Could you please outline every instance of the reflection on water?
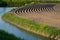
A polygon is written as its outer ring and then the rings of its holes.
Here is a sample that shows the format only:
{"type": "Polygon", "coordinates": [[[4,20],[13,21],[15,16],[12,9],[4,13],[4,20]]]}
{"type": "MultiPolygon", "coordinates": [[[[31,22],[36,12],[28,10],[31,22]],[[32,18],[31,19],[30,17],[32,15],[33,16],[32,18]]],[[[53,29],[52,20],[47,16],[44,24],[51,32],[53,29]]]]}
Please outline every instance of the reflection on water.
{"type": "MultiPolygon", "coordinates": [[[[0,8],[0,29],[7,31],[9,33],[11,33],[17,36],[18,37],[24,38],[26,40],[42,40],[42,38],[38,36],[28,33],[20,29],[19,29],[16,27],[8,23],[3,20],[1,19],[3,18],[1,18],[4,13],[9,11],[14,8],[0,8]]],[[[44,38],[44,40],[45,40],[45,39],[44,38]]]]}

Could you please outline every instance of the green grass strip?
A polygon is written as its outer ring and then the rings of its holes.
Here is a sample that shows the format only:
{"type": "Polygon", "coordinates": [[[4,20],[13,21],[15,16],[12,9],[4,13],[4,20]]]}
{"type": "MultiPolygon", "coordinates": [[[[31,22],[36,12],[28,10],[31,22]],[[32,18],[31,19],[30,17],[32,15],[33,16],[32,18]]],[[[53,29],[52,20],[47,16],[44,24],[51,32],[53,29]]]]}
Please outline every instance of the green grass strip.
{"type": "Polygon", "coordinates": [[[54,27],[43,24],[40,24],[36,22],[32,21],[28,19],[22,18],[15,15],[11,15],[9,12],[5,14],[4,13],[3,18],[5,18],[13,22],[26,28],[27,27],[31,28],[31,30],[33,30],[37,32],[37,31],[49,34],[50,35],[58,36],[59,35],[60,37],[60,29],[58,29],[54,27]]]}

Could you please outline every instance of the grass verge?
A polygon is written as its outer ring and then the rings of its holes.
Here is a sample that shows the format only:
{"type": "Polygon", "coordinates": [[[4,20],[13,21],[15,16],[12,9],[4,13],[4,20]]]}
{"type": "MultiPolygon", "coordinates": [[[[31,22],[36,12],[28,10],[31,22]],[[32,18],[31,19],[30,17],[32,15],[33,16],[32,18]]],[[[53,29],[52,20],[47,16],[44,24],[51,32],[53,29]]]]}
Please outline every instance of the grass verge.
{"type": "Polygon", "coordinates": [[[51,39],[51,37],[55,39],[56,39],[60,38],[60,29],[55,28],[44,24],[40,24],[36,22],[32,21],[28,19],[22,18],[15,15],[11,15],[11,14],[12,13],[8,12],[4,14],[2,18],[8,19],[10,21],[19,25],[20,26],[24,26],[22,27],[27,28],[39,33],[41,33],[48,34],[51,39]]]}

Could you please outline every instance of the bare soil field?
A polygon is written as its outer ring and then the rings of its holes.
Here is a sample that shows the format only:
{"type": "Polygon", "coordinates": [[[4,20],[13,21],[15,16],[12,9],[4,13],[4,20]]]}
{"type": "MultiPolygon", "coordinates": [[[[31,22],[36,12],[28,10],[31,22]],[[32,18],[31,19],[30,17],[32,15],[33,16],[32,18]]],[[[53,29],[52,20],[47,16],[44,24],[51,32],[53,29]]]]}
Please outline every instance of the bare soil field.
{"type": "Polygon", "coordinates": [[[33,12],[25,13],[23,13],[19,16],[21,17],[32,20],[33,21],[43,24],[49,25],[55,27],[60,28],[60,4],[56,4],[56,6],[54,6],[54,10],[56,11],[45,11],[33,12]]]}

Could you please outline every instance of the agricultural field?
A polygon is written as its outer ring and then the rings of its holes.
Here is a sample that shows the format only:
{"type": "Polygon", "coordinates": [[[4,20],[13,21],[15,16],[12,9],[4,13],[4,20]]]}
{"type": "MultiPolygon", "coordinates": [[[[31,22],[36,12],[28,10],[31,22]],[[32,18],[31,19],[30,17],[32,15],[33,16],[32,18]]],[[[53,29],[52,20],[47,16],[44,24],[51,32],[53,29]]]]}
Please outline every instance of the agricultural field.
{"type": "Polygon", "coordinates": [[[9,12],[7,13],[2,17],[12,22],[17,24],[21,27],[22,25],[23,28],[27,28],[36,32],[41,33],[48,34],[50,38],[52,35],[53,37],[52,36],[53,39],[57,37],[60,38],[60,29],[58,29],[54,27],[43,24],[40,24],[36,22],[30,20],[20,17],[19,17],[15,15],[11,15],[9,12]]]}
{"type": "Polygon", "coordinates": [[[10,23],[16,26],[20,29],[23,29],[25,32],[25,30],[32,33],[40,35],[47,37],[51,39],[58,40],[60,40],[60,1],[58,0],[49,0],[51,1],[43,0],[42,1],[40,0],[33,1],[35,0],[32,1],[32,0],[27,1],[29,0],[17,0],[19,1],[15,0],[2,0],[2,2],[0,2],[1,8],[3,3],[4,5],[4,7],[13,7],[13,6],[18,8],[15,8],[10,11],[5,13],[2,17],[2,19],[9,23],[10,23]]]}

